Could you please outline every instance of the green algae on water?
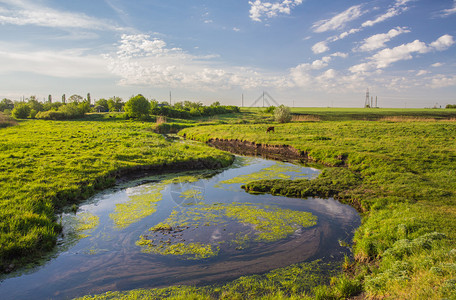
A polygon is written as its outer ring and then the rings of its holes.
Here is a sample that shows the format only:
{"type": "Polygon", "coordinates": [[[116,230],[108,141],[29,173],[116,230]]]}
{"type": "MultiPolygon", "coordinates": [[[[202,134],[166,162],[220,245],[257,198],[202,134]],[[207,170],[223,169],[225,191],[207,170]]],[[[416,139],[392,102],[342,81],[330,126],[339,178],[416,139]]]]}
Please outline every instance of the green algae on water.
{"type": "Polygon", "coordinates": [[[193,260],[202,259],[214,256],[218,254],[219,247],[214,247],[208,244],[196,243],[188,243],[186,244],[182,242],[174,244],[170,244],[162,243],[158,245],[154,245],[152,241],[147,239],[142,235],[141,238],[136,244],[142,246],[148,246],[141,250],[146,253],[151,253],[165,255],[177,255],[181,256],[185,255],[187,259],[193,260]]]}
{"type": "Polygon", "coordinates": [[[114,223],[117,228],[122,229],[127,227],[143,218],[148,216],[152,214],[156,211],[157,202],[162,201],[162,196],[161,192],[165,187],[165,183],[160,183],[152,186],[149,186],[143,190],[136,194],[130,196],[130,201],[123,203],[117,204],[115,208],[115,212],[110,214],[110,218],[112,219],[114,223]]]}
{"type": "MultiPolygon", "coordinates": [[[[116,204],[115,212],[110,214],[110,217],[113,221],[116,228],[123,229],[136,222],[156,212],[158,202],[162,200],[162,192],[169,184],[179,184],[195,182],[199,180],[200,178],[196,176],[192,176],[186,175],[177,177],[172,174],[173,178],[168,177],[160,182],[152,185],[148,185],[137,191],[132,195],[129,196],[130,200],[124,203],[116,204]]],[[[188,191],[181,194],[185,197],[189,197],[192,192],[195,196],[202,197],[195,192],[188,191]]]]}
{"type": "Polygon", "coordinates": [[[76,232],[78,233],[78,237],[80,238],[84,238],[90,236],[88,233],[91,233],[99,224],[99,217],[88,212],[82,212],[76,216],[76,219],[77,223],[75,227],[76,232]]]}
{"type": "Polygon", "coordinates": [[[183,255],[188,259],[201,259],[217,255],[220,250],[220,245],[225,249],[233,248],[239,250],[247,248],[254,242],[274,242],[292,235],[298,229],[311,227],[317,224],[317,217],[308,212],[290,210],[267,205],[246,203],[234,203],[228,204],[216,203],[214,204],[198,204],[192,207],[173,211],[167,219],[149,229],[150,234],[142,235],[137,245],[142,246],[144,252],[166,255],[183,255]],[[220,232],[221,227],[226,232],[224,239],[210,241],[211,234],[207,232],[220,232]],[[184,238],[189,231],[200,231],[191,238],[198,240],[190,243],[185,243],[184,238]],[[235,235],[230,232],[234,225],[237,229],[235,235]]]}
{"type": "Polygon", "coordinates": [[[302,167],[294,165],[282,163],[283,162],[278,162],[273,165],[269,167],[264,168],[260,171],[245,175],[238,176],[227,180],[222,181],[216,186],[221,188],[220,184],[224,184],[228,185],[233,184],[244,184],[249,182],[258,180],[275,179],[288,179],[293,176],[286,174],[287,172],[302,173],[302,167]]]}

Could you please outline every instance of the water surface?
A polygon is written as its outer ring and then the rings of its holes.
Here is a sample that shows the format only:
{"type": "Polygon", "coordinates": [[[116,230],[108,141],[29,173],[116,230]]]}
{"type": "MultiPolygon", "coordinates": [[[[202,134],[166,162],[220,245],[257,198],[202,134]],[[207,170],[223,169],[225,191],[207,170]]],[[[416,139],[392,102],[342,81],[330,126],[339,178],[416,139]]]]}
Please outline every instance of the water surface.
{"type": "Polygon", "coordinates": [[[57,253],[42,266],[20,273],[11,274],[0,282],[0,299],[63,299],[115,290],[161,287],[180,284],[202,285],[235,279],[243,275],[257,274],[295,263],[317,259],[330,260],[340,259],[348,250],[340,246],[340,241],[350,242],[354,229],[360,225],[360,218],[353,208],[332,199],[302,199],[265,195],[252,195],[244,192],[240,187],[246,181],[267,178],[314,178],[320,172],[316,169],[257,158],[237,157],[235,165],[221,172],[210,172],[206,171],[152,176],[123,184],[96,195],[81,206],[76,214],[66,213],[61,216],[64,227],[64,234],[60,241],[57,253]]]}

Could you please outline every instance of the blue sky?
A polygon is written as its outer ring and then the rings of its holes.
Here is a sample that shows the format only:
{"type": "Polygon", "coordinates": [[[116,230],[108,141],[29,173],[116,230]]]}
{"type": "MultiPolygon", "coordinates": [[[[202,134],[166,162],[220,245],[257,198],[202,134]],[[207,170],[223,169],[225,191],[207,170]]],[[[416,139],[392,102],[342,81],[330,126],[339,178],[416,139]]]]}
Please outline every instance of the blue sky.
{"type": "Polygon", "coordinates": [[[79,94],[85,96],[89,91],[94,99],[119,96],[127,100],[130,96],[140,93],[149,98],[168,101],[171,90],[173,101],[196,100],[207,104],[217,101],[227,104],[240,105],[243,94],[245,106],[249,106],[263,91],[267,91],[278,102],[289,106],[348,107],[364,106],[366,87],[372,96],[377,96],[379,107],[430,107],[456,103],[456,0],[383,0],[361,1],[311,0],[138,0],[76,0],[0,0],[0,98],[6,97],[14,100],[35,95],[42,99],[51,94],[55,100],[63,95],[79,94]]]}

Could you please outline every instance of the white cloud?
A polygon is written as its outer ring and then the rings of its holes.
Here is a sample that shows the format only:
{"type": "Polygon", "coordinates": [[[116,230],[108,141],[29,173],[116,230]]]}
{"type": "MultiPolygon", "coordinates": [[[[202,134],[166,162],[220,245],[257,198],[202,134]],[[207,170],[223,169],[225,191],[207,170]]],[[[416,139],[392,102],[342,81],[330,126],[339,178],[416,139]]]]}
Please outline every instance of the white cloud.
{"type": "Polygon", "coordinates": [[[453,45],[455,43],[452,36],[447,34],[440,37],[440,38],[430,44],[431,47],[439,51],[442,51],[447,49],[453,45]]]}
{"type": "Polygon", "coordinates": [[[435,67],[439,67],[443,66],[443,64],[439,62],[433,64],[430,66],[435,67]]]}
{"type": "Polygon", "coordinates": [[[387,12],[377,17],[376,19],[372,20],[365,21],[361,26],[364,27],[370,27],[376,24],[384,21],[388,19],[399,15],[403,12],[407,10],[409,8],[408,7],[404,5],[413,0],[396,0],[396,1],[393,6],[388,9],[387,12]]]}
{"type": "Polygon", "coordinates": [[[0,12],[0,24],[27,25],[31,25],[55,28],[78,28],[104,30],[116,30],[119,28],[111,22],[91,17],[81,13],[66,12],[53,9],[49,7],[43,7],[36,5],[36,2],[22,1],[1,1],[12,6],[9,8],[3,8],[0,12]]]}
{"type": "Polygon", "coordinates": [[[446,17],[453,14],[456,14],[456,0],[455,0],[453,4],[453,7],[448,9],[443,10],[441,11],[441,15],[442,17],[446,17]]]}
{"type": "Polygon", "coordinates": [[[368,58],[369,62],[356,65],[348,69],[353,73],[362,73],[374,69],[383,69],[395,62],[403,60],[409,60],[413,58],[413,53],[426,53],[433,50],[442,51],[446,50],[449,47],[454,44],[453,37],[449,35],[444,35],[428,45],[423,42],[416,40],[410,43],[401,45],[393,48],[387,48],[380,51],[368,58]]]}
{"type": "Polygon", "coordinates": [[[402,60],[408,60],[413,58],[412,53],[425,53],[429,51],[429,49],[424,42],[418,41],[420,40],[416,40],[411,43],[405,44],[395,47],[391,49],[387,48],[380,51],[371,57],[377,68],[384,68],[395,62],[402,60]]]}
{"type": "Polygon", "coordinates": [[[329,50],[329,48],[326,41],[321,41],[323,42],[319,42],[314,45],[313,44],[312,51],[316,54],[318,54],[323,53],[329,50]]]}
{"type": "Polygon", "coordinates": [[[427,71],[428,70],[421,70],[417,72],[416,76],[420,76],[425,75],[431,72],[427,71]]]}
{"type": "Polygon", "coordinates": [[[228,89],[235,87],[250,88],[261,86],[268,86],[279,87],[288,83],[280,76],[269,76],[248,68],[238,67],[220,67],[220,63],[212,60],[218,56],[194,56],[179,48],[169,48],[164,40],[158,39],[151,39],[149,35],[138,34],[136,35],[122,35],[117,52],[105,56],[109,62],[109,70],[121,78],[120,85],[151,85],[157,87],[175,87],[199,90],[203,89],[207,90],[228,89]]]}
{"type": "Polygon", "coordinates": [[[291,9],[301,4],[302,4],[303,0],[284,0],[281,2],[265,2],[261,0],[257,0],[253,1],[248,1],[251,7],[249,12],[250,14],[250,18],[254,21],[261,22],[262,19],[275,17],[281,14],[285,14],[289,15],[291,13],[291,9]]]}
{"type": "Polygon", "coordinates": [[[233,27],[232,30],[236,32],[239,32],[241,30],[239,28],[235,27],[233,27]]]}
{"type": "Polygon", "coordinates": [[[429,87],[434,88],[441,88],[453,86],[456,86],[456,75],[451,76],[439,75],[435,75],[431,80],[429,87]]]}
{"type": "Polygon", "coordinates": [[[397,36],[403,33],[407,33],[410,32],[407,28],[403,27],[397,27],[391,30],[387,32],[389,33],[378,34],[374,35],[364,40],[364,43],[356,50],[363,51],[370,51],[385,47],[385,43],[391,40],[392,38],[397,36]]]}
{"type": "Polygon", "coordinates": [[[360,17],[364,12],[361,11],[361,5],[357,5],[349,8],[343,12],[340,13],[331,18],[332,19],[321,20],[317,22],[313,25],[314,31],[319,33],[324,32],[331,30],[335,30],[343,28],[347,23],[360,17]]]}
{"type": "Polygon", "coordinates": [[[0,65],[2,65],[0,72],[4,74],[15,72],[30,72],[42,75],[65,78],[99,78],[114,77],[108,73],[106,66],[106,62],[102,56],[96,55],[91,55],[87,54],[85,49],[71,49],[63,51],[51,51],[47,50],[37,51],[26,51],[14,49],[14,46],[3,45],[0,48],[0,65]]]}

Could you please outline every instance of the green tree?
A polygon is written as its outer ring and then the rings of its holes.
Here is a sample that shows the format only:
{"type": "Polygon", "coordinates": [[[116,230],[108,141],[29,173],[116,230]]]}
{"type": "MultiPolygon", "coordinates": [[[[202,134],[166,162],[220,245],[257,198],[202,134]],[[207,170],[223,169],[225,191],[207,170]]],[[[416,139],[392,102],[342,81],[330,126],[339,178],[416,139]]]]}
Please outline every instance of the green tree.
{"type": "Polygon", "coordinates": [[[81,96],[76,94],[74,94],[68,98],[69,102],[78,103],[82,102],[85,99],[81,96]]]}
{"type": "Polygon", "coordinates": [[[26,119],[29,115],[31,110],[28,104],[26,103],[18,103],[14,108],[12,111],[12,116],[17,119],[26,119]]]}
{"type": "Polygon", "coordinates": [[[0,111],[3,111],[7,109],[9,110],[13,110],[14,106],[14,104],[12,100],[5,98],[0,101],[0,111]]]}
{"type": "Polygon", "coordinates": [[[84,101],[82,102],[77,104],[78,109],[80,110],[82,114],[84,114],[90,111],[91,110],[90,103],[88,101],[84,101]]]}
{"type": "Polygon", "coordinates": [[[109,111],[114,112],[114,111],[119,112],[123,109],[122,108],[124,105],[122,98],[118,97],[111,97],[113,98],[109,98],[108,103],[108,107],[109,111]]]}
{"type": "Polygon", "coordinates": [[[109,110],[108,100],[107,100],[103,98],[98,100],[95,103],[95,107],[97,112],[105,112],[109,110]]]}
{"type": "Polygon", "coordinates": [[[37,100],[38,99],[34,96],[31,96],[28,100],[28,106],[29,106],[31,110],[35,110],[36,112],[43,111],[43,104],[37,100]]]}
{"type": "Polygon", "coordinates": [[[286,123],[291,121],[291,113],[290,108],[283,105],[280,105],[274,109],[274,116],[276,121],[280,123],[286,123]]]}
{"type": "Polygon", "coordinates": [[[87,93],[87,98],[86,99],[90,106],[91,102],[91,97],[90,93],[87,93]]]}
{"type": "Polygon", "coordinates": [[[149,101],[143,96],[139,93],[138,95],[129,99],[125,105],[125,111],[128,117],[133,118],[145,118],[149,116],[150,110],[151,109],[149,101]]]}

